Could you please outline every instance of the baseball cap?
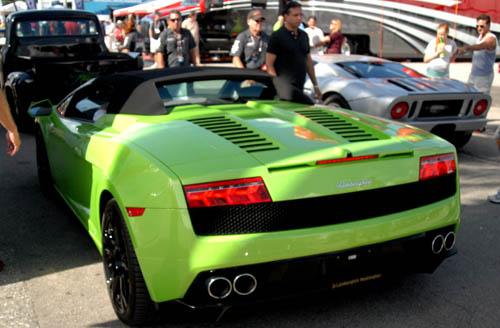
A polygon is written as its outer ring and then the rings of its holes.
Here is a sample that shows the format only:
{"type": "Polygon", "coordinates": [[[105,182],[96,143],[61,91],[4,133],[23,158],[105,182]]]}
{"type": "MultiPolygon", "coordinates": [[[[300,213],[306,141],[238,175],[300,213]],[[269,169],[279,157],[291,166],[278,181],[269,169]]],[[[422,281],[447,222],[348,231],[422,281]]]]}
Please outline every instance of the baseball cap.
{"type": "Polygon", "coordinates": [[[265,18],[263,15],[262,11],[258,9],[254,9],[249,12],[247,16],[247,20],[250,19],[257,21],[258,20],[265,20],[265,18]]]}

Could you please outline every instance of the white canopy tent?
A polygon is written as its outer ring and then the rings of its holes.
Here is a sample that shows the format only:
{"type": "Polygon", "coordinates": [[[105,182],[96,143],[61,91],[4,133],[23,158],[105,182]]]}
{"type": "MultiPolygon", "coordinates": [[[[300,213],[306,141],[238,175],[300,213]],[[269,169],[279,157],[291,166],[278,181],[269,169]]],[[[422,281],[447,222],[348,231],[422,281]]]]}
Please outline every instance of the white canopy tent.
{"type": "Polygon", "coordinates": [[[154,0],[135,5],[134,6],[117,9],[112,12],[114,17],[126,16],[130,14],[139,15],[139,16],[143,15],[147,15],[153,13],[158,10],[173,6],[179,6],[182,1],[180,0],[154,0]]]}
{"type": "Polygon", "coordinates": [[[27,10],[27,6],[26,2],[22,1],[15,1],[15,2],[4,5],[0,7],[0,15],[5,16],[13,12],[23,10],[27,10]]]}

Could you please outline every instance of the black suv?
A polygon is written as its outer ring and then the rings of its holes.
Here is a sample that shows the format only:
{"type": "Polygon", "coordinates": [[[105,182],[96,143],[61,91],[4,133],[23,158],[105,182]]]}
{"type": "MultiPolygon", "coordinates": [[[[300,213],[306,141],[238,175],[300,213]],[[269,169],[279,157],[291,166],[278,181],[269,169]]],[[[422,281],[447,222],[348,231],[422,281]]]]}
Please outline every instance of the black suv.
{"type": "Polygon", "coordinates": [[[96,15],[87,11],[67,10],[37,10],[17,12],[9,15],[6,21],[6,40],[1,50],[0,69],[0,83],[5,92],[14,117],[20,130],[29,130],[33,125],[33,120],[26,114],[31,103],[48,98],[52,103],[56,103],[72,90],[89,79],[101,74],[122,71],[142,69],[142,58],[138,56],[134,58],[127,54],[109,52],[104,43],[104,35],[96,15]]]}

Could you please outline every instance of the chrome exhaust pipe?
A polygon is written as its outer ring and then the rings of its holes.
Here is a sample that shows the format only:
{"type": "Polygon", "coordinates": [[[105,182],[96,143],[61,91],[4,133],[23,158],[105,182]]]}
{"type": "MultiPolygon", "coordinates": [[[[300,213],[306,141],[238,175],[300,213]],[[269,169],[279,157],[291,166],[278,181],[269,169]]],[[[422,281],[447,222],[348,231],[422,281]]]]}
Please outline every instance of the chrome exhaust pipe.
{"type": "Polygon", "coordinates": [[[452,249],[453,249],[454,246],[456,241],[456,237],[454,232],[452,231],[450,232],[448,232],[444,238],[444,248],[448,251],[452,249]]]}
{"type": "Polygon", "coordinates": [[[231,294],[232,290],[232,286],[231,281],[224,277],[212,277],[208,279],[207,280],[206,285],[207,283],[207,291],[210,297],[214,298],[215,299],[223,299],[227,297],[231,294]]]}
{"type": "Polygon", "coordinates": [[[431,249],[434,254],[438,254],[443,250],[444,244],[444,237],[441,235],[436,235],[432,241],[431,245],[431,249]]]}
{"type": "Polygon", "coordinates": [[[251,274],[247,273],[243,273],[235,277],[233,281],[233,291],[239,295],[245,296],[250,294],[254,292],[257,287],[257,279],[251,274]]]}

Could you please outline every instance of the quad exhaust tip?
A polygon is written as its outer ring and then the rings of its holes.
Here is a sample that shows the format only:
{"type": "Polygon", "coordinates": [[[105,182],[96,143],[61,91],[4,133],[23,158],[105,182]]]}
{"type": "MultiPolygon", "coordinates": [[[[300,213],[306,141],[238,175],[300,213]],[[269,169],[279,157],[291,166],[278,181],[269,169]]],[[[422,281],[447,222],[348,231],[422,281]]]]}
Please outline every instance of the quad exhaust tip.
{"type": "Polygon", "coordinates": [[[452,250],[455,245],[456,240],[456,236],[454,232],[450,231],[444,236],[440,234],[436,235],[433,239],[431,245],[431,249],[434,254],[438,254],[442,252],[444,250],[448,251],[452,250]]]}
{"type": "Polygon", "coordinates": [[[432,241],[431,245],[431,249],[434,254],[438,254],[443,250],[444,246],[444,238],[443,236],[439,234],[440,235],[436,235],[432,241]]]}
{"type": "Polygon", "coordinates": [[[209,296],[215,299],[223,299],[227,297],[231,294],[232,290],[232,284],[230,280],[224,277],[212,277],[207,280],[207,289],[209,296]]]}
{"type": "Polygon", "coordinates": [[[243,273],[235,277],[233,283],[233,290],[234,290],[236,294],[244,296],[248,295],[254,292],[257,287],[257,279],[251,274],[247,273],[243,273]]]}
{"type": "Polygon", "coordinates": [[[451,250],[455,246],[456,238],[455,234],[452,230],[451,232],[448,232],[444,238],[444,247],[447,251],[451,250]]]}
{"type": "Polygon", "coordinates": [[[211,298],[220,300],[225,298],[229,296],[233,291],[237,294],[243,296],[250,295],[256,290],[257,286],[257,280],[254,275],[248,273],[244,273],[236,276],[232,282],[225,277],[221,276],[211,277],[206,280],[207,292],[211,298]]]}

